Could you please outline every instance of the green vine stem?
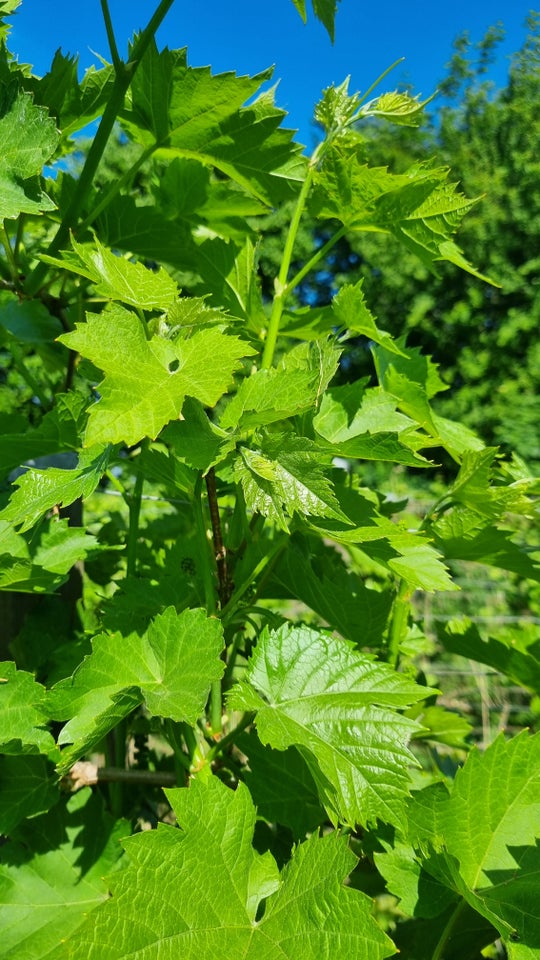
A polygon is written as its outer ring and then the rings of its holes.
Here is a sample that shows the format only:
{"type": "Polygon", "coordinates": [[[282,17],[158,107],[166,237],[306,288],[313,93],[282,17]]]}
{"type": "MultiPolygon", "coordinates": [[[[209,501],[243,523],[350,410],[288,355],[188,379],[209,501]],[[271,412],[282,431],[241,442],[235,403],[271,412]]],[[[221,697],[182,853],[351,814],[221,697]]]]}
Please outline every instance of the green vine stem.
{"type": "Polygon", "coordinates": [[[244,714],[239,722],[234,729],[213,745],[205,757],[208,764],[209,764],[232,743],[234,743],[241,732],[251,725],[256,713],[250,712],[244,714]]]}
{"type": "Polygon", "coordinates": [[[14,252],[8,232],[4,220],[2,223],[0,234],[0,239],[4,248],[6,259],[14,286],[18,286],[19,282],[19,272],[14,252]]]}
{"type": "Polygon", "coordinates": [[[309,163],[307,174],[301,189],[289,228],[279,272],[275,282],[275,292],[266,340],[262,358],[261,369],[269,369],[272,365],[283,311],[287,294],[287,282],[294,246],[300,223],[311,186],[313,178],[318,150],[317,148],[309,163]]]}
{"type": "MultiPolygon", "coordinates": [[[[100,162],[134,75],[147,48],[164,18],[175,0],[161,0],[158,6],[147,25],[135,42],[129,62],[125,63],[119,59],[115,66],[115,77],[112,91],[80,175],[74,195],[63,217],[57,232],[47,251],[48,256],[56,256],[68,239],[70,231],[75,225],[90,189],[100,162]]],[[[33,295],[39,290],[49,266],[41,260],[37,265],[27,279],[25,288],[28,295],[33,295]]]]}
{"type": "Polygon", "coordinates": [[[388,663],[396,669],[399,659],[400,644],[404,633],[408,618],[410,608],[411,588],[405,580],[400,580],[396,596],[393,607],[389,630],[388,649],[388,663]]]}
{"type": "MultiPolygon", "coordinates": [[[[193,504],[199,543],[201,548],[202,564],[202,574],[206,608],[209,616],[215,616],[218,608],[218,598],[210,556],[209,543],[207,532],[207,526],[204,515],[202,498],[203,478],[202,473],[198,476],[195,486],[193,504]]],[[[220,735],[222,728],[222,691],[221,680],[213,682],[211,686],[209,709],[209,722],[212,735],[220,735]]]]}
{"type": "Polygon", "coordinates": [[[346,227],[342,226],[310,259],[287,284],[284,291],[285,298],[303,279],[317,264],[335,245],[346,233],[346,227]]]}
{"type": "Polygon", "coordinates": [[[109,7],[108,0],[101,0],[102,13],[103,17],[113,64],[116,72],[120,72],[122,68],[122,62],[119,55],[111,17],[109,7]]]}
{"type": "Polygon", "coordinates": [[[144,474],[140,462],[140,454],[137,466],[137,473],[133,492],[127,497],[127,501],[129,513],[129,524],[126,549],[127,563],[127,577],[135,576],[137,563],[137,546],[143,486],[144,486],[144,474]]]}
{"type": "Polygon", "coordinates": [[[213,466],[208,472],[205,478],[214,545],[214,554],[218,577],[219,600],[221,609],[225,606],[229,598],[231,590],[228,568],[227,551],[223,540],[219,508],[217,499],[216,478],[213,466]]]}

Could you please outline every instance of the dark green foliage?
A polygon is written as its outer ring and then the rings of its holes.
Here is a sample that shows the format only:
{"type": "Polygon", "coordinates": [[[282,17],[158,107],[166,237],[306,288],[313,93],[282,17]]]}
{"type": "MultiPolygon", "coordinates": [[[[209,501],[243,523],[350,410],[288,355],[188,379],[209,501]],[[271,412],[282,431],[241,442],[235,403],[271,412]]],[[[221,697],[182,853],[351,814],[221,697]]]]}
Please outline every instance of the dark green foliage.
{"type": "MultiPolygon", "coordinates": [[[[538,550],[526,540],[537,513],[538,484],[523,459],[487,445],[455,412],[466,395],[492,418],[491,438],[506,440],[495,402],[481,408],[476,374],[463,386],[468,348],[493,378],[487,333],[502,347],[518,327],[526,344],[526,298],[533,300],[532,266],[516,259],[530,229],[524,194],[533,189],[536,162],[507,117],[533,94],[536,41],[515,61],[510,88],[491,101],[460,59],[453,72],[467,87],[442,119],[439,161],[428,160],[403,132],[420,124],[425,106],[407,92],[383,91],[368,102],[343,84],[325,91],[314,115],[324,132],[311,158],[303,157],[269,91],[259,93],[271,70],[252,78],[191,66],[185,50],[158,50],[154,35],[173,0],[162,0],[122,60],[103,0],[112,63],[77,80],[76,59],[58,53],[46,78],[36,78],[4,52],[0,67],[0,184],[0,357],[0,595],[3,629],[0,692],[1,943],[5,958],[193,960],[239,957],[249,960],[382,960],[390,956],[471,958],[501,939],[511,960],[530,960],[539,945],[538,874],[540,735],[498,736],[484,753],[471,744],[473,725],[441,699],[430,663],[418,659],[431,648],[418,612],[425,597],[459,595],[453,564],[491,567],[531,596],[540,579],[538,550]],[[396,475],[412,490],[411,472],[423,476],[431,499],[415,512],[392,490],[396,475]],[[504,193],[500,216],[474,198],[492,175],[504,193]],[[443,163],[453,154],[473,199],[457,187],[443,163]],[[93,118],[100,118],[95,138],[84,147],[72,138],[93,118]],[[521,233],[514,260],[503,228],[509,219],[521,233]],[[477,160],[488,119],[492,153],[484,165],[477,160]],[[495,326],[471,333],[489,305],[495,326]],[[455,355],[458,325],[468,332],[467,349],[455,355]],[[464,214],[470,225],[458,247],[454,236],[464,214]],[[483,277],[486,270],[507,285],[502,292],[483,277]],[[474,155],[460,152],[464,129],[474,155]]],[[[487,637],[468,621],[440,630],[441,644],[538,693],[538,644],[516,632],[487,637]]],[[[312,0],[313,11],[332,36],[337,0],[312,0]]],[[[519,389],[533,390],[536,373],[530,353],[519,389]]],[[[509,402],[512,355],[499,364],[509,402]]],[[[3,0],[0,18],[15,11],[16,0],[3,0]]]]}

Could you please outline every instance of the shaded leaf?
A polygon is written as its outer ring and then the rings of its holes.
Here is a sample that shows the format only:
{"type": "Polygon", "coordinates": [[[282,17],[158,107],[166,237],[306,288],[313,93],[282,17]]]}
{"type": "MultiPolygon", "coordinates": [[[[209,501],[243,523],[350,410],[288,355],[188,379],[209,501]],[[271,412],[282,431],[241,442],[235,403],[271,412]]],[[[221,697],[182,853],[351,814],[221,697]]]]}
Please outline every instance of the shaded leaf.
{"type": "Polygon", "coordinates": [[[533,690],[540,695],[540,645],[536,639],[528,645],[521,629],[514,631],[509,639],[489,637],[484,640],[475,625],[466,619],[460,621],[456,619],[447,624],[440,634],[440,638],[446,649],[451,652],[490,666],[509,677],[519,684],[533,690]]]}
{"type": "Polygon", "coordinates": [[[303,839],[325,821],[326,813],[320,804],[316,786],[308,767],[299,752],[293,747],[283,751],[273,750],[267,746],[263,746],[254,732],[247,734],[243,734],[236,740],[236,745],[248,758],[249,770],[243,775],[259,814],[270,822],[275,822],[289,827],[296,839],[303,839]]]}
{"type": "Polygon", "coordinates": [[[2,956],[8,960],[43,960],[64,955],[59,944],[78,929],[86,916],[110,895],[103,875],[113,870],[121,854],[119,839],[130,831],[126,821],[115,822],[103,810],[100,797],[86,788],[60,803],[48,813],[24,823],[10,842],[3,847],[3,863],[0,867],[0,927],[2,931],[2,956]]]}
{"type": "Polygon", "coordinates": [[[324,472],[323,465],[326,459],[311,441],[294,435],[282,434],[264,438],[258,451],[245,446],[239,448],[240,455],[234,462],[235,479],[241,484],[248,507],[272,519],[284,530],[288,529],[285,510],[290,517],[296,512],[303,515],[326,516],[335,517],[347,521],[339,507],[329,479],[324,472]]]}
{"type": "Polygon", "coordinates": [[[0,736],[1,753],[10,755],[42,753],[52,758],[56,757],[57,751],[53,738],[46,728],[48,716],[44,703],[45,691],[41,684],[37,683],[31,674],[17,669],[13,662],[3,662],[0,666],[1,673],[0,682],[0,705],[2,717],[2,726],[0,736]]]}
{"type": "Polygon", "coordinates": [[[43,756],[24,755],[26,756],[0,756],[0,834],[9,835],[17,825],[26,818],[36,816],[49,810],[58,800],[60,795],[53,765],[43,756]]]}

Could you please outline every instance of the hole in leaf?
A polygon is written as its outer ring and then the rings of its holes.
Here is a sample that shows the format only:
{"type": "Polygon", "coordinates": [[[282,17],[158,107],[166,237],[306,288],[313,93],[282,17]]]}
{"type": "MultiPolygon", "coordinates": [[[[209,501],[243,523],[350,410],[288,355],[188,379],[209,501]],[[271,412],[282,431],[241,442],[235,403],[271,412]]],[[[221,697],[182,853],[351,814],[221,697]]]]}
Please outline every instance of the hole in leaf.
{"type": "Polygon", "coordinates": [[[170,373],[173,373],[177,371],[179,367],[179,359],[175,359],[168,364],[168,369],[170,373]]]}

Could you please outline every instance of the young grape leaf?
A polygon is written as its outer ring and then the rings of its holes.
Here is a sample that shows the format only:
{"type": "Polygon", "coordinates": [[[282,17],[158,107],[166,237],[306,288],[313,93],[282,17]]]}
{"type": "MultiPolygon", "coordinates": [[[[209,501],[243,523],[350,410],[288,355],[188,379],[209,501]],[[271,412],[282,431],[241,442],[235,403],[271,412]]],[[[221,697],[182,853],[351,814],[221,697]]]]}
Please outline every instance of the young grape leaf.
{"type": "Polygon", "coordinates": [[[360,108],[360,118],[373,117],[379,117],[399,125],[417,127],[422,121],[425,106],[433,100],[435,94],[421,102],[419,96],[413,97],[405,92],[394,91],[384,93],[360,108]]]}
{"type": "Polygon", "coordinates": [[[257,813],[247,789],[241,782],[234,792],[214,777],[205,784],[195,779],[188,788],[166,791],[182,829],[162,825],[158,830],[139,834],[124,842],[129,864],[110,880],[111,899],[94,913],[66,946],[69,960],[101,960],[105,953],[109,960],[123,960],[138,955],[154,960],[183,956],[184,960],[213,960],[219,956],[252,960],[319,960],[324,956],[339,960],[382,960],[393,953],[393,945],[371,917],[371,902],[366,895],[341,884],[356,862],[343,837],[336,834],[322,838],[315,836],[297,847],[281,876],[270,852],[260,856],[251,845],[257,813]]]}
{"type": "Polygon", "coordinates": [[[249,662],[246,679],[237,683],[230,693],[229,702],[233,709],[257,711],[257,727],[260,740],[279,750],[295,745],[305,758],[318,788],[321,799],[333,821],[365,825],[378,819],[399,825],[404,822],[404,804],[409,780],[407,768],[416,762],[407,748],[407,742],[418,727],[397,710],[426,697],[426,691],[368,655],[356,652],[352,644],[321,631],[286,625],[276,631],[264,631],[249,662]]]}
{"type": "Polygon", "coordinates": [[[185,610],[179,615],[171,606],[156,618],[143,635],[99,635],[93,641],[92,654],[85,659],[72,677],[59,683],[50,691],[47,708],[54,719],[69,719],[58,739],[60,745],[73,744],[62,753],[60,770],[64,771],[96,743],[139,703],[144,700],[150,713],[194,724],[203,712],[211,683],[221,677],[224,667],[220,655],[223,645],[222,624],[215,618],[208,618],[202,609],[185,610]]]}
{"type": "Polygon", "coordinates": [[[45,470],[30,469],[14,481],[18,488],[12,495],[9,503],[0,513],[0,519],[9,520],[23,532],[31,528],[42,515],[54,507],[68,506],[80,497],[86,498],[94,491],[107,468],[113,453],[113,447],[98,445],[90,448],[80,454],[78,467],[74,469],[62,469],[51,466],[45,470]]]}
{"type": "Polygon", "coordinates": [[[87,278],[94,284],[97,295],[104,298],[125,303],[144,310],[167,310],[178,298],[178,285],[161,266],[157,271],[148,269],[141,263],[134,263],[115,254],[100,243],[96,236],[92,244],[80,244],[72,237],[71,241],[73,250],[62,251],[62,258],[55,258],[42,254],[40,258],[45,262],[87,278]]]}
{"type": "Polygon", "coordinates": [[[6,51],[4,46],[0,53],[0,219],[16,219],[21,212],[33,214],[53,209],[55,205],[41,189],[40,176],[44,165],[53,154],[60,139],[54,121],[43,108],[35,106],[30,95],[20,90],[19,76],[11,73],[6,51]]]}
{"type": "Polygon", "coordinates": [[[326,455],[321,453],[310,440],[290,434],[268,436],[263,439],[259,451],[241,446],[239,455],[234,463],[234,472],[237,482],[241,483],[248,507],[272,519],[284,530],[288,530],[285,510],[291,518],[295,512],[304,515],[336,517],[347,523],[347,519],[340,509],[330,482],[323,471],[326,455]]]}
{"type": "Polygon", "coordinates": [[[36,816],[49,810],[58,800],[60,795],[57,779],[54,775],[54,766],[44,756],[23,755],[25,756],[0,756],[0,835],[10,835],[15,827],[24,819],[36,816]]]}
{"type": "Polygon", "coordinates": [[[375,318],[367,306],[362,287],[365,279],[361,278],[355,285],[347,284],[343,286],[333,300],[332,305],[333,312],[338,324],[342,328],[364,336],[375,343],[385,346],[388,351],[402,356],[406,356],[403,349],[388,332],[379,330],[375,322],[375,318]]]}
{"type": "Polygon", "coordinates": [[[357,113],[360,102],[360,97],[358,93],[350,95],[348,91],[350,79],[348,76],[339,86],[333,84],[323,91],[323,96],[315,108],[314,115],[315,121],[320,124],[327,133],[334,136],[346,134],[350,136],[350,132],[346,129],[351,123],[357,113]]]}
{"type": "Polygon", "coordinates": [[[146,148],[163,149],[169,157],[179,156],[197,159],[218,169],[256,197],[270,204],[280,203],[294,195],[294,188],[304,177],[305,160],[301,155],[301,147],[292,141],[292,132],[279,127],[285,113],[274,106],[273,90],[262,93],[247,106],[243,106],[271,76],[273,70],[268,70],[252,78],[236,76],[233,72],[212,75],[209,67],[192,68],[187,65],[185,50],[164,50],[158,53],[155,43],[150,43],[131,85],[129,99],[119,119],[132,138],[146,148]]]}
{"type": "Polygon", "coordinates": [[[456,192],[456,184],[447,184],[448,168],[435,168],[429,161],[415,164],[402,174],[393,174],[383,167],[369,167],[364,161],[364,147],[358,147],[355,138],[338,139],[327,152],[322,165],[316,176],[310,209],[317,218],[339,220],[346,228],[354,230],[374,230],[391,234],[432,268],[436,261],[448,260],[481,279],[491,282],[466,261],[460,250],[451,238],[464,216],[478,200],[470,200],[456,192]]]}
{"type": "Polygon", "coordinates": [[[53,738],[46,728],[48,716],[44,703],[45,691],[41,684],[37,683],[31,674],[17,669],[13,662],[1,662],[0,667],[0,709],[2,717],[2,726],[0,734],[0,748],[2,753],[10,755],[43,753],[53,759],[57,758],[58,752],[53,738]]]}
{"type": "Polygon", "coordinates": [[[58,338],[72,349],[76,350],[105,372],[105,379],[99,387],[100,400],[90,408],[86,444],[125,442],[134,445],[146,436],[155,438],[165,424],[179,416],[186,395],[192,396],[208,406],[214,406],[229,385],[242,357],[252,355],[255,351],[247,343],[225,333],[219,328],[206,328],[196,332],[188,340],[179,336],[170,340],[155,335],[148,340],[143,322],[135,314],[116,304],[111,304],[103,313],[89,316],[86,324],[77,324],[75,330],[58,338]]]}
{"type": "Polygon", "coordinates": [[[3,848],[3,864],[0,868],[0,927],[2,931],[2,957],[8,960],[58,960],[66,954],[61,947],[62,942],[79,928],[84,919],[97,905],[106,901],[109,894],[104,875],[114,870],[122,852],[119,839],[129,833],[129,824],[124,821],[114,821],[103,809],[100,795],[86,788],[59,802],[49,813],[31,820],[20,826],[12,839],[3,848]]]}

